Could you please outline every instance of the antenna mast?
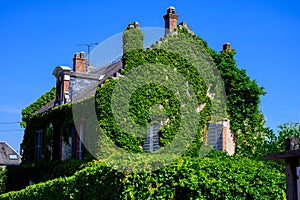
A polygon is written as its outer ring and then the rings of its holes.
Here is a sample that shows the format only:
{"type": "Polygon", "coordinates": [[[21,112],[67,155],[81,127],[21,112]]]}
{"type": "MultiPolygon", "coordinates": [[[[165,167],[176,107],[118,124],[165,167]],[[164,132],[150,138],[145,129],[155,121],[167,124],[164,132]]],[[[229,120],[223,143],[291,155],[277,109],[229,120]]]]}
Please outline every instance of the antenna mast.
{"type": "Polygon", "coordinates": [[[87,69],[90,65],[90,50],[92,46],[100,44],[97,42],[91,42],[93,43],[80,44],[76,46],[86,46],[88,51],[87,50],[88,56],[87,65],[87,69]]]}

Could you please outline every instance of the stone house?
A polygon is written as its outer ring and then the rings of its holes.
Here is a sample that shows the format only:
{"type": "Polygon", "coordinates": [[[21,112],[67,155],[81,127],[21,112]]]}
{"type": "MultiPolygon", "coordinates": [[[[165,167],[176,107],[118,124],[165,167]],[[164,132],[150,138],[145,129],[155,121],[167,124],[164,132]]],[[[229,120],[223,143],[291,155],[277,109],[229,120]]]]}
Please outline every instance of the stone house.
{"type": "MultiPolygon", "coordinates": [[[[83,99],[92,95],[95,88],[101,86],[109,77],[117,78],[123,75],[119,74],[123,68],[122,60],[115,61],[104,68],[98,69],[92,71],[90,64],[87,59],[84,52],[80,52],[75,54],[73,58],[73,68],[66,66],[56,66],[52,73],[56,80],[56,97],[33,114],[39,115],[49,111],[55,107],[61,106],[65,104],[69,104],[83,100],[83,99]]],[[[71,127],[70,130],[72,132],[71,137],[66,138],[60,133],[54,134],[50,144],[42,144],[46,142],[43,139],[45,133],[45,129],[36,130],[35,141],[32,145],[35,145],[34,155],[31,157],[35,160],[39,160],[44,158],[41,147],[42,145],[46,145],[50,153],[49,160],[55,159],[64,160],[72,158],[79,159],[83,159],[85,148],[80,138],[85,134],[86,125],[84,120],[81,121],[79,127],[71,127]]],[[[225,119],[217,123],[208,125],[208,130],[207,143],[217,149],[223,151],[233,154],[235,149],[235,144],[230,129],[229,120],[225,119]]],[[[166,15],[163,16],[165,23],[165,34],[171,34],[179,26],[187,27],[190,33],[193,33],[188,27],[185,22],[178,24],[178,15],[176,12],[174,7],[168,7],[166,15]]],[[[143,150],[153,152],[159,148],[159,138],[154,134],[159,127],[158,125],[150,128],[148,137],[146,138],[146,142],[141,147],[143,150]]],[[[230,44],[227,43],[223,45],[223,50],[226,51],[230,49],[230,44]]],[[[133,28],[139,28],[139,23],[132,23],[133,28]]],[[[53,129],[57,128],[50,124],[48,128],[53,129]]]]}

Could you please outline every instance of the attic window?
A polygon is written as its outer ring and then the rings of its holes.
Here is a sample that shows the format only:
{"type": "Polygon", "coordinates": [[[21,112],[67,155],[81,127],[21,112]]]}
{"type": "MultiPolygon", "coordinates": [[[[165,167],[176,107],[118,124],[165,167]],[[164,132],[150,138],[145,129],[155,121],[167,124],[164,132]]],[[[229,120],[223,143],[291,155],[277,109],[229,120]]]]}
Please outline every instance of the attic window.
{"type": "Polygon", "coordinates": [[[17,160],[18,158],[16,154],[10,154],[9,157],[10,160],[17,160]]]}

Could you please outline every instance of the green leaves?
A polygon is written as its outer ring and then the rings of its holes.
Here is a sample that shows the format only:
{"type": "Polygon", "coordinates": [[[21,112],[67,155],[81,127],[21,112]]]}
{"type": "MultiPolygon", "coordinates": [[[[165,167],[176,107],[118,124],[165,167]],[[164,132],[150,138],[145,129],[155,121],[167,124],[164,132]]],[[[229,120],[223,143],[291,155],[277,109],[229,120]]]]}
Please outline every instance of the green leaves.
{"type": "Polygon", "coordinates": [[[144,35],[140,29],[134,28],[128,28],[130,29],[126,29],[123,33],[123,52],[124,54],[132,51],[135,50],[143,49],[143,45],[144,35]]]}
{"type": "Polygon", "coordinates": [[[89,166],[69,177],[56,179],[28,187],[20,191],[7,193],[0,196],[1,199],[96,199],[221,199],[235,199],[240,200],[245,199],[285,199],[285,175],[266,163],[245,158],[230,157],[223,153],[217,152],[211,152],[209,156],[202,159],[198,158],[184,157],[180,158],[175,162],[157,171],[146,173],[140,173],[119,172],[108,167],[98,162],[91,163],[89,166]]]}
{"type": "Polygon", "coordinates": [[[48,103],[55,98],[56,92],[56,90],[54,86],[52,89],[44,94],[40,97],[33,103],[22,110],[22,120],[23,122],[26,121],[26,118],[33,114],[40,109],[40,108],[48,103]]]}

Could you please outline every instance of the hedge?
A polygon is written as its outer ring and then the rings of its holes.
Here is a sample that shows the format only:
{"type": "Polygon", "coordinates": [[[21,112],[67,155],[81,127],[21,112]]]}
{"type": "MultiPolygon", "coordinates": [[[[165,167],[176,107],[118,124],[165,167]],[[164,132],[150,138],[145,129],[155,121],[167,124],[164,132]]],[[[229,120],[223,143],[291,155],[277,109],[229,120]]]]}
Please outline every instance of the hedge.
{"type": "Polygon", "coordinates": [[[6,192],[20,190],[28,186],[29,182],[38,183],[43,182],[60,177],[71,176],[77,171],[84,168],[86,163],[91,160],[87,158],[84,160],[78,160],[72,159],[64,161],[57,160],[53,161],[46,161],[30,162],[22,163],[17,166],[7,166],[5,170],[0,171],[0,194],[6,192]]]}
{"type": "Polygon", "coordinates": [[[120,172],[108,167],[97,161],[80,171],[76,172],[73,176],[60,178],[31,186],[20,191],[7,193],[0,196],[1,199],[61,199],[59,200],[68,199],[223,199],[285,199],[285,175],[267,162],[257,161],[245,158],[238,158],[226,156],[222,154],[216,155],[215,153],[213,157],[198,158],[182,157],[175,162],[160,170],[146,173],[120,172]]]}

